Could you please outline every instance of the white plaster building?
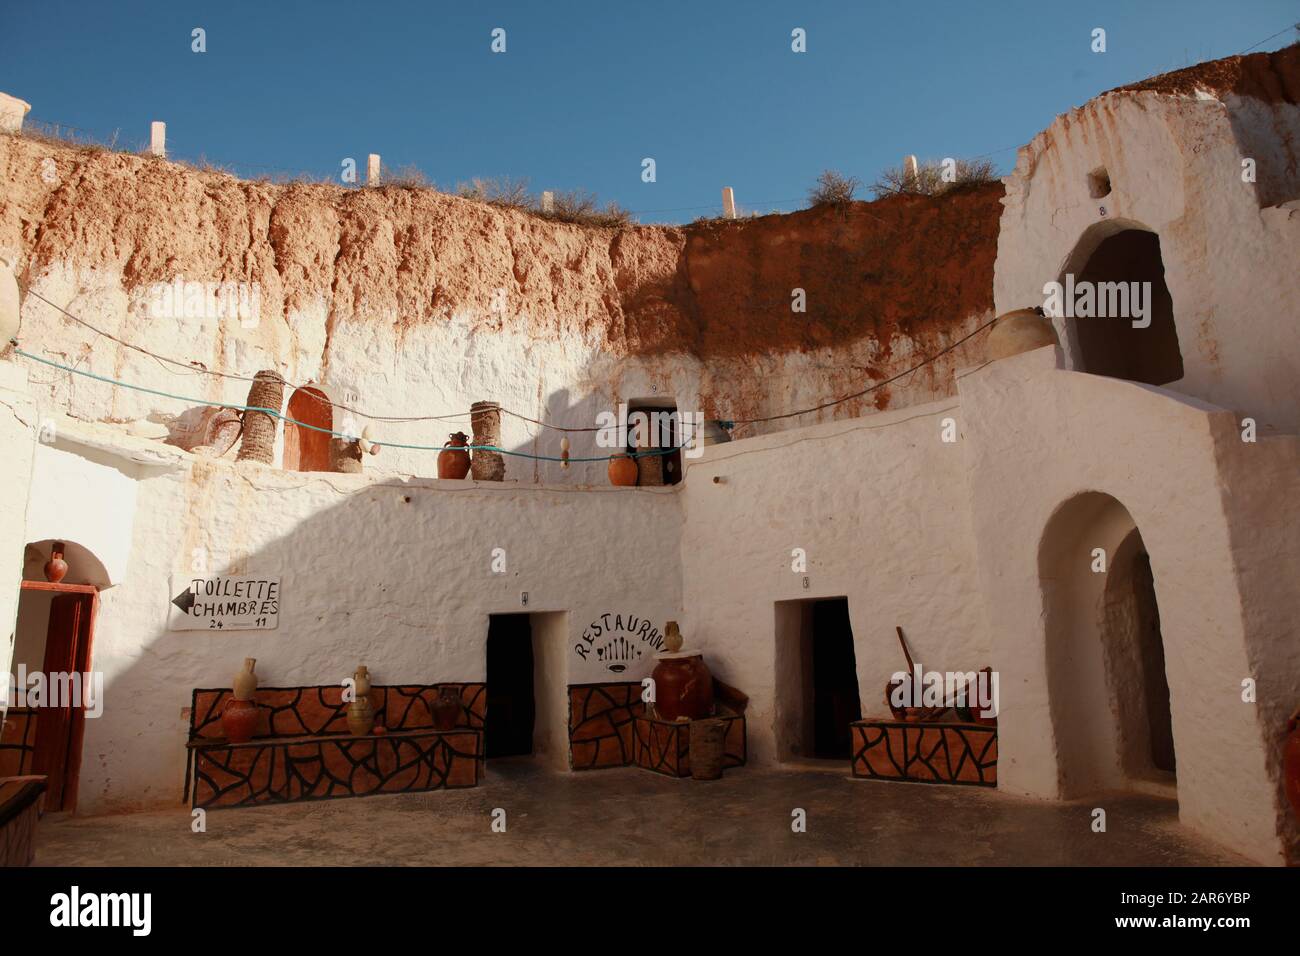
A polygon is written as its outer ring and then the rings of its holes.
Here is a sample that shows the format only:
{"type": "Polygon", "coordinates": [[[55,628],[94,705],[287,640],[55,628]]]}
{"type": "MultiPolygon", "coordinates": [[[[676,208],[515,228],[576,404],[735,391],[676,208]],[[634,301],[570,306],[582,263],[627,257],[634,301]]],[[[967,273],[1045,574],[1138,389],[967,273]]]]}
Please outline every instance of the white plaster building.
{"type": "MultiPolygon", "coordinates": [[[[87,723],[80,756],[79,813],[120,811],[180,801],[191,690],[225,685],[241,659],[255,656],[266,684],[334,684],[364,660],[380,681],[482,681],[490,616],[526,610],[537,617],[538,751],[564,764],[564,686],[641,679],[654,663],[648,652],[616,672],[589,651],[592,621],[677,620],[718,677],[748,693],[749,758],[766,764],[805,756],[796,646],[804,602],[846,598],[862,713],[883,713],[883,687],[900,664],[894,626],[901,625],[928,666],[1000,673],[999,788],[1051,801],[1135,788],[1176,795],[1182,823],[1264,864],[1298,859],[1300,835],[1281,791],[1281,749],[1287,716],[1300,701],[1300,236],[1300,179],[1293,152],[1300,116],[1293,97],[1170,87],[1110,93],[1062,117],[1021,150],[1003,202],[991,294],[997,313],[1041,304],[1044,284],[1071,274],[1089,281],[1150,281],[1156,291],[1150,328],[1059,319],[1061,344],[986,363],[980,338],[900,406],[711,445],[676,486],[632,489],[606,487],[599,466],[512,470],[503,484],[411,477],[432,474],[432,455],[381,456],[364,474],[307,473],[196,456],[138,431],[163,400],[68,377],[47,388],[50,369],[11,354],[0,363],[0,437],[6,452],[0,546],[11,562],[0,592],[0,616],[19,621],[9,656],[24,657],[18,579],[38,580],[52,541],[68,543],[69,581],[99,588],[92,666],[106,676],[104,716],[87,723]],[[217,571],[277,576],[284,594],[276,629],[216,633],[167,629],[174,576],[194,573],[196,560],[217,571]],[[1256,180],[1242,181],[1242,158],[1256,159],[1256,180]]],[[[599,358],[599,343],[458,325],[411,331],[409,367],[391,367],[387,345],[358,316],[310,321],[299,304],[292,319],[225,340],[230,366],[251,372],[278,355],[354,355],[345,381],[380,399],[446,373],[430,390],[447,408],[489,397],[524,408],[531,393],[568,422],[627,398],[673,395],[682,409],[702,402],[712,376],[758,388],[761,360],[690,356],[599,358]],[[477,359],[457,380],[442,352],[459,349],[477,359]]],[[[124,340],[154,341],[127,310],[123,267],[80,263],[76,247],[35,276],[36,249],[0,249],[32,286],[83,318],[118,316],[124,340]]],[[[768,413],[847,391],[804,350],[773,355],[768,413]]],[[[75,361],[74,328],[24,300],[21,346],[75,361]]],[[[110,350],[86,361],[101,373],[159,388],[176,380],[144,356],[110,350]]],[[[242,401],[247,386],[198,378],[182,380],[210,401],[242,401]]],[[[878,355],[879,343],[847,343],[822,357],[878,355]]],[[[345,392],[334,365],[299,370],[345,392]]],[[[564,229],[554,241],[577,260],[587,254],[564,229]]],[[[899,340],[900,364],[934,350],[899,340]]],[[[1295,50],[1272,55],[1279,73],[1295,69],[1295,50]]],[[[962,330],[987,320],[989,310],[973,309],[962,330]]]]}

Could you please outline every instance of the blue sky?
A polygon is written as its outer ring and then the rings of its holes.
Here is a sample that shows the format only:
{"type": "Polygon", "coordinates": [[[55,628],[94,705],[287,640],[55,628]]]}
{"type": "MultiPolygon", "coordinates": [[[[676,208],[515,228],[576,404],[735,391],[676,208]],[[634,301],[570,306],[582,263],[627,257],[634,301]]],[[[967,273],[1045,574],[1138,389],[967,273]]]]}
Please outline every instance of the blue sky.
{"type": "MultiPolygon", "coordinates": [[[[32,117],[143,144],[152,119],[167,121],[169,152],[182,159],[205,158],[249,176],[274,170],[337,176],[342,159],[378,152],[390,168],[413,164],[443,188],[475,176],[527,177],[533,190],[584,188],[633,210],[643,222],[686,221],[717,210],[721,186],[732,185],[742,209],[796,209],[820,170],[831,167],[867,181],[905,155],[970,157],[1021,145],[1061,113],[1109,87],[1245,49],[1300,19],[1296,0],[1060,2],[867,2],[676,0],[508,3],[263,0],[68,3],[0,1],[0,89],[33,103],[32,117]],[[1107,29],[1107,53],[1090,51],[1092,28],[1107,29]],[[191,29],[206,29],[207,53],[191,53],[191,29]],[[791,52],[791,29],[807,30],[807,53],[791,52]],[[491,53],[491,30],[506,29],[506,53],[491,53]],[[641,161],[656,160],[657,182],[641,182],[641,161]]],[[[1296,38],[1293,30],[1262,45],[1274,50],[1296,38]]],[[[1005,171],[1015,155],[1005,150],[990,157],[1005,171]]]]}

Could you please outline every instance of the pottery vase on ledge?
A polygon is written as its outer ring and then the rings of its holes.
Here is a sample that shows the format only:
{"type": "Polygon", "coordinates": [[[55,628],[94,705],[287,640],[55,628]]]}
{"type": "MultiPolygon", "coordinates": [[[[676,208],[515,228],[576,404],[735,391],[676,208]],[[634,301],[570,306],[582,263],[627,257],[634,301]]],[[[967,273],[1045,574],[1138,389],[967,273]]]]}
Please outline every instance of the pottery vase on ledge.
{"type": "Polygon", "coordinates": [[[44,566],[44,574],[49,583],[60,583],[68,572],[69,567],[64,558],[65,546],[63,542],[54,542],[51,556],[44,566]]]}
{"type": "Polygon", "coordinates": [[[440,731],[450,731],[456,728],[460,720],[462,712],[462,706],[460,694],[455,687],[443,686],[440,690],[439,696],[430,704],[433,728],[440,731]]]}
{"type": "Polygon", "coordinates": [[[375,714],[369,695],[371,687],[367,666],[359,666],[354,676],[355,698],[349,705],[346,718],[350,732],[355,736],[366,736],[370,734],[375,722],[375,714]]]}
{"type": "Polygon", "coordinates": [[[607,471],[610,484],[616,486],[637,486],[639,471],[637,460],[626,454],[614,454],[609,459],[607,471]]]}
{"type": "Polygon", "coordinates": [[[221,716],[223,731],[229,743],[247,743],[258,730],[260,714],[255,698],[257,686],[257,677],[254,671],[256,659],[246,657],[243,669],[236,675],[233,685],[232,695],[224,705],[221,716]]]}
{"type": "Polygon", "coordinates": [[[658,661],[651,675],[655,683],[655,711],[660,720],[675,721],[682,719],[697,720],[712,715],[714,707],[713,680],[700,652],[681,650],[683,642],[679,627],[675,621],[668,621],[664,630],[664,652],[656,656],[658,661]]]}
{"type": "Polygon", "coordinates": [[[450,435],[448,441],[439,453],[437,460],[438,479],[464,479],[470,470],[471,462],[469,451],[465,450],[469,443],[469,438],[464,432],[458,432],[450,435]]]}

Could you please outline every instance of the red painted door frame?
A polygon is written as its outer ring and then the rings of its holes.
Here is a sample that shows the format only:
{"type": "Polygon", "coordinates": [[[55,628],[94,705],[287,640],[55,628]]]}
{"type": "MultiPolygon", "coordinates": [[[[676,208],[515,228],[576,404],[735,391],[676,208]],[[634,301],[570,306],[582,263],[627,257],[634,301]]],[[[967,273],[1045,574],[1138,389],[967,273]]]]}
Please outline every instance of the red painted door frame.
{"type": "MultiPolygon", "coordinates": [[[[58,707],[44,706],[33,710],[36,726],[33,772],[49,776],[46,807],[52,811],[74,811],[80,774],[85,725],[84,699],[70,702],[62,701],[58,707]]],[[[99,591],[92,585],[57,584],[35,581],[22,581],[21,589],[55,592],[51,603],[43,669],[47,677],[54,673],[78,673],[88,680],[99,591]]]]}

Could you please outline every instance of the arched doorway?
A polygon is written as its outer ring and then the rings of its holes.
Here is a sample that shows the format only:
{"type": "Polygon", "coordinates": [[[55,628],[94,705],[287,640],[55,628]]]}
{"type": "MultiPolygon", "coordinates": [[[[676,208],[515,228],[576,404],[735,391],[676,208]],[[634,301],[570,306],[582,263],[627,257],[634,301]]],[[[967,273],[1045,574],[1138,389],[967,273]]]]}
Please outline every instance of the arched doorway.
{"type": "Polygon", "coordinates": [[[1069,500],[1050,518],[1039,548],[1039,570],[1044,602],[1048,693],[1061,794],[1068,799],[1105,790],[1156,787],[1167,792],[1174,785],[1174,741],[1155,580],[1140,532],[1125,506],[1108,494],[1088,491],[1069,500]]]}
{"type": "Polygon", "coordinates": [[[46,776],[45,807],[52,811],[73,811],[76,805],[86,716],[99,716],[103,706],[103,675],[92,670],[94,630],[100,588],[93,582],[106,579],[102,563],[88,550],[72,542],[41,541],[27,545],[14,634],[12,663],[15,697],[4,716],[4,725],[0,737],[0,776],[35,774],[46,776]],[[65,576],[57,582],[48,581],[42,569],[56,549],[68,564],[65,576]]]}
{"type": "Polygon", "coordinates": [[[1172,297],[1166,283],[1159,235],[1136,224],[1112,222],[1096,225],[1080,240],[1070,258],[1061,280],[1063,286],[1070,275],[1077,290],[1090,289],[1093,316],[1070,318],[1076,370],[1155,385],[1165,385],[1183,378],[1184,370],[1174,315],[1172,297]],[[1136,301],[1144,302],[1145,318],[1134,317],[1136,301]],[[1114,317],[1115,305],[1123,305],[1130,317],[1114,317]],[[1135,282],[1142,296],[1140,301],[1131,297],[1135,282]],[[1103,302],[1110,306],[1103,317],[1103,302]],[[1134,327],[1134,320],[1146,327],[1134,327]]]}
{"type": "Polygon", "coordinates": [[[333,426],[332,406],[324,392],[315,387],[306,386],[295,389],[289,400],[285,416],[292,421],[286,422],[283,465],[285,470],[308,471],[330,471],[329,443],[333,426]]]}

